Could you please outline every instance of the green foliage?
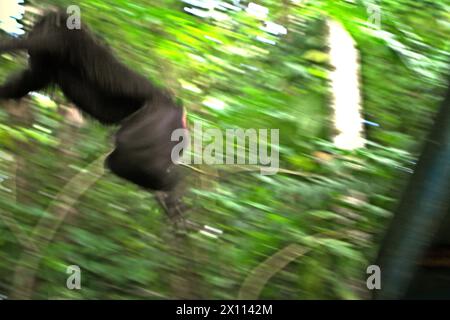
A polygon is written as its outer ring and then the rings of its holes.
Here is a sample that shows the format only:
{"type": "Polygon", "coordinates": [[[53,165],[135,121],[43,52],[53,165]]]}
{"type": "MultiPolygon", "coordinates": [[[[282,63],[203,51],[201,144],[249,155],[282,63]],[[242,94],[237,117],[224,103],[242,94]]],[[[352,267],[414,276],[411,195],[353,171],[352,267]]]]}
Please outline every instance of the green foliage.
{"type": "MultiPolygon", "coordinates": [[[[192,172],[185,201],[193,207],[188,214],[190,220],[222,230],[224,234],[216,238],[197,233],[179,234],[172,227],[149,194],[107,173],[92,186],[69,210],[66,218],[50,243],[41,250],[31,297],[64,299],[197,298],[231,299],[237,297],[243,282],[256,267],[293,242],[310,250],[305,255],[291,262],[266,283],[260,297],[269,299],[366,298],[365,270],[375,257],[378,244],[403,186],[411,171],[414,159],[438,103],[448,59],[448,1],[382,1],[382,33],[368,23],[367,1],[309,1],[307,5],[286,1],[260,1],[271,10],[269,19],[288,28],[287,36],[272,36],[261,30],[261,22],[242,11],[226,13],[223,20],[198,18],[183,11],[184,2],[172,0],[90,0],[81,2],[82,18],[131,66],[162,86],[170,87],[189,110],[189,121],[201,121],[205,127],[230,128],[280,128],[281,170],[277,176],[262,176],[257,172],[234,167],[216,168],[201,167],[208,175],[192,172]],[[368,129],[368,147],[354,152],[339,151],[330,142],[328,63],[325,20],[328,16],[341,21],[355,38],[362,56],[362,77],[365,117],[381,126],[368,129]],[[79,265],[82,270],[82,291],[65,289],[68,265],[79,265]],[[256,37],[265,37],[277,45],[257,41],[256,37]],[[329,155],[323,160],[317,152],[329,155]]],[[[110,138],[113,131],[88,120],[81,128],[76,128],[62,114],[64,101],[58,91],[50,90],[49,94],[57,103],[37,97],[27,100],[19,113],[11,112],[11,102],[1,102],[0,122],[0,215],[10,214],[25,234],[29,235],[44,217],[51,223],[59,218],[47,209],[64,186],[90,163],[111,149],[110,138]]],[[[20,267],[27,266],[26,249],[4,218],[0,223],[0,294],[21,291],[13,275],[20,276],[20,267]]],[[[3,55],[0,59],[0,80],[24,63],[24,56],[3,55]]],[[[62,6],[72,1],[29,1],[42,9],[52,2],[62,6]]],[[[27,240],[39,246],[43,241],[36,237],[27,240]]],[[[45,234],[49,229],[44,225],[40,231],[45,234]]]]}

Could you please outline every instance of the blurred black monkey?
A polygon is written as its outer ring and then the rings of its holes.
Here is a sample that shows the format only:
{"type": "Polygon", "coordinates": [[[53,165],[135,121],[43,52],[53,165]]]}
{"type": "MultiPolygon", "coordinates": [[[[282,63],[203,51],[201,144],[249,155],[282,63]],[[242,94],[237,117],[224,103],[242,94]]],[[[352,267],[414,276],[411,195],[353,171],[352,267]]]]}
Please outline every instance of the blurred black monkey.
{"type": "Polygon", "coordinates": [[[106,160],[106,165],[117,175],[147,189],[167,191],[173,189],[180,179],[178,166],[173,163],[171,157],[172,149],[178,142],[171,142],[171,135],[174,130],[185,127],[183,110],[174,101],[170,94],[155,86],[144,77],[133,71],[117,60],[109,48],[93,35],[83,23],[80,29],[68,29],[66,22],[69,17],[62,9],[45,14],[25,37],[0,42],[0,53],[21,50],[26,50],[29,55],[29,67],[11,78],[0,87],[0,99],[19,99],[31,91],[36,91],[52,85],[58,85],[66,97],[85,113],[106,125],[117,124],[121,126],[116,135],[116,147],[106,160]]]}

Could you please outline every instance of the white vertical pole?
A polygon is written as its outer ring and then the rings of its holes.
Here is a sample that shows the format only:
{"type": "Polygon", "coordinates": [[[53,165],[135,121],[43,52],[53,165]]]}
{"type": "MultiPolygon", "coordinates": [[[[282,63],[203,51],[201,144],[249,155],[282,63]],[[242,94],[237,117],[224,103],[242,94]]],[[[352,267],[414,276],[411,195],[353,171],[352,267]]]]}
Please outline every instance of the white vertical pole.
{"type": "Polygon", "coordinates": [[[360,88],[359,54],[356,48],[354,40],[351,36],[340,23],[329,19],[328,24],[329,32],[330,62],[334,70],[331,71],[329,77],[331,82],[332,106],[334,113],[334,124],[336,131],[334,138],[334,142],[337,147],[342,149],[351,150],[363,147],[365,143],[362,110],[362,102],[360,88]]]}

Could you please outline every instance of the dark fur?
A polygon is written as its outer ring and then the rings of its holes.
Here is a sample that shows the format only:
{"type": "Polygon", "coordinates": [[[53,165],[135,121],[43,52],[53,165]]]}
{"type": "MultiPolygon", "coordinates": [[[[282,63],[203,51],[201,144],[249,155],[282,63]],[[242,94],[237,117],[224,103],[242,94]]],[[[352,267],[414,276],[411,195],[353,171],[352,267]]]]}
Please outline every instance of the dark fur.
{"type": "Polygon", "coordinates": [[[0,42],[0,53],[19,50],[27,50],[29,54],[29,67],[12,78],[0,87],[0,99],[19,99],[31,91],[36,91],[51,85],[58,85],[65,96],[83,111],[104,124],[122,124],[116,135],[116,148],[107,159],[107,165],[116,174],[145,188],[156,190],[170,190],[178,181],[177,171],[170,158],[171,151],[175,143],[170,141],[172,131],[183,126],[182,122],[183,110],[176,105],[170,95],[156,87],[144,77],[131,70],[115,58],[110,49],[94,37],[83,24],[81,30],[70,30],[66,27],[67,15],[62,12],[50,12],[38,21],[26,38],[0,42]]]}

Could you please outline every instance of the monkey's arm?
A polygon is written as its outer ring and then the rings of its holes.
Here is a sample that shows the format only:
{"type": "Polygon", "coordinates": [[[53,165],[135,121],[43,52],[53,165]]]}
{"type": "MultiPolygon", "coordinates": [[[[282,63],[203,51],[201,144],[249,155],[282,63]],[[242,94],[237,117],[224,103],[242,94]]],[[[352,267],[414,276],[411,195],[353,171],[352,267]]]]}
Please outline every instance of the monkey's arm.
{"type": "Polygon", "coordinates": [[[64,38],[60,34],[56,33],[45,35],[34,35],[31,37],[17,38],[5,40],[0,40],[0,53],[10,52],[22,50],[30,50],[40,52],[56,52],[61,45],[61,44],[66,42],[64,38]]]}
{"type": "Polygon", "coordinates": [[[49,84],[49,79],[43,75],[38,74],[37,72],[30,69],[27,69],[17,74],[12,77],[5,83],[0,86],[0,99],[19,99],[27,94],[31,91],[39,90],[43,88],[49,84]]]}
{"type": "Polygon", "coordinates": [[[27,37],[0,41],[0,53],[27,50],[31,55],[36,54],[47,54],[54,58],[69,63],[83,75],[91,83],[103,92],[114,96],[131,97],[137,99],[148,99],[153,97],[159,90],[147,79],[128,67],[116,58],[110,49],[93,38],[89,31],[81,30],[68,30],[56,29],[46,33],[33,32],[27,37]]]}

